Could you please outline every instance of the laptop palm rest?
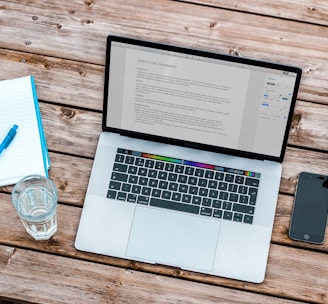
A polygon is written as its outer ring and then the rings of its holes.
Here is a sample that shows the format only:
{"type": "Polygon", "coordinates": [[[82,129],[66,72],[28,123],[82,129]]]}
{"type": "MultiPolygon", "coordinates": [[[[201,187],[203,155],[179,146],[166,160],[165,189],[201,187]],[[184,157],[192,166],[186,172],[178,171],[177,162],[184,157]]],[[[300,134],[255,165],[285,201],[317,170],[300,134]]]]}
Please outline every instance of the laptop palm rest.
{"type": "Polygon", "coordinates": [[[207,218],[201,218],[186,214],[180,214],[169,211],[150,208],[146,208],[138,206],[135,211],[127,251],[127,256],[132,258],[150,262],[170,265],[188,269],[196,269],[209,271],[212,270],[217,246],[220,227],[220,221],[207,218]]]}

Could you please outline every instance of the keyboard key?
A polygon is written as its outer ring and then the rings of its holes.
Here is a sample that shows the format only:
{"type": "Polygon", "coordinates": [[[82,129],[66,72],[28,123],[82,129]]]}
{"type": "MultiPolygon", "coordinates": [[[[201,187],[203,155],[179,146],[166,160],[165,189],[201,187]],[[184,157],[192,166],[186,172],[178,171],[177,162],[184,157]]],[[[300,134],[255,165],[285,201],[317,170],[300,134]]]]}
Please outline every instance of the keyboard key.
{"type": "Polygon", "coordinates": [[[205,178],[209,179],[213,179],[214,177],[215,172],[211,170],[206,170],[205,173],[205,178]]]}
{"type": "Polygon", "coordinates": [[[128,173],[131,174],[137,174],[138,170],[138,167],[134,166],[129,166],[128,169],[128,173]]]}
{"type": "Polygon", "coordinates": [[[213,200],[212,203],[212,207],[214,208],[221,209],[222,205],[222,201],[220,200],[213,200]]]}
{"type": "Polygon", "coordinates": [[[117,191],[112,190],[108,190],[107,194],[107,198],[116,199],[117,191]]]}
{"type": "Polygon", "coordinates": [[[126,164],[130,164],[130,165],[134,164],[135,160],[135,157],[131,156],[126,156],[125,162],[126,164]]]}
{"type": "Polygon", "coordinates": [[[210,180],[208,183],[208,187],[212,189],[217,189],[218,185],[218,182],[214,180],[210,180]]]}
{"type": "Polygon", "coordinates": [[[233,217],[233,221],[240,222],[242,222],[243,218],[243,215],[240,213],[234,213],[233,217]]]}
{"type": "Polygon", "coordinates": [[[221,181],[224,179],[224,173],[220,172],[216,172],[215,175],[215,179],[221,181]]]}
{"type": "Polygon", "coordinates": [[[195,170],[195,176],[199,177],[203,177],[204,175],[204,171],[206,170],[198,168],[195,170]]]}
{"type": "Polygon", "coordinates": [[[179,192],[183,193],[187,193],[188,191],[188,185],[184,184],[180,184],[178,190],[179,192]]]}
{"type": "Polygon", "coordinates": [[[121,154],[117,154],[115,158],[115,161],[121,163],[125,162],[124,161],[125,156],[121,154]]]}
{"type": "Polygon", "coordinates": [[[199,205],[200,205],[202,200],[201,197],[197,196],[193,196],[192,200],[192,204],[199,205]]]}
{"type": "Polygon", "coordinates": [[[243,194],[247,194],[248,190],[248,187],[244,186],[239,186],[238,191],[238,193],[243,194]]]}
{"type": "Polygon", "coordinates": [[[120,190],[121,186],[121,182],[113,181],[111,181],[109,185],[109,189],[114,190],[120,190]]]}
{"type": "Polygon", "coordinates": [[[138,166],[143,166],[145,162],[145,159],[137,157],[135,160],[135,165],[138,166]]]}
{"type": "Polygon", "coordinates": [[[222,205],[222,209],[227,210],[231,210],[232,208],[232,203],[230,202],[224,201],[222,205]]]}
{"type": "Polygon", "coordinates": [[[139,195],[137,201],[138,204],[141,204],[148,205],[150,198],[147,196],[145,196],[139,195]]]}
{"type": "Polygon", "coordinates": [[[198,180],[197,177],[191,176],[188,178],[188,184],[191,185],[197,185],[198,180]]]}
{"type": "Polygon", "coordinates": [[[238,175],[236,176],[235,177],[235,183],[239,184],[243,184],[244,183],[245,177],[243,176],[238,175]]]}
{"type": "Polygon", "coordinates": [[[166,181],[161,180],[160,182],[159,180],[158,188],[163,190],[168,189],[168,184],[170,184],[166,181]]]}
{"type": "Polygon", "coordinates": [[[141,167],[138,169],[138,175],[141,176],[147,176],[148,170],[148,169],[141,167]]]}
{"type": "Polygon", "coordinates": [[[178,183],[171,183],[173,182],[169,183],[169,188],[167,188],[171,191],[177,191],[178,187],[178,183]]]}
{"type": "Polygon", "coordinates": [[[181,201],[184,203],[191,203],[192,196],[188,194],[183,194],[182,197],[181,201]]]}
{"type": "Polygon", "coordinates": [[[238,204],[236,202],[233,206],[233,211],[239,212],[242,213],[250,214],[254,214],[254,207],[252,206],[242,204],[238,204]]]}
{"type": "Polygon", "coordinates": [[[243,222],[248,224],[252,224],[253,222],[253,216],[249,215],[244,215],[244,219],[243,222]]]}
{"type": "Polygon", "coordinates": [[[176,182],[177,181],[178,175],[175,173],[169,173],[168,178],[168,180],[172,182],[176,182]]]}
{"type": "Polygon", "coordinates": [[[172,195],[172,200],[177,201],[181,201],[182,194],[177,192],[174,192],[172,195]]]}
{"type": "Polygon", "coordinates": [[[150,159],[146,160],[145,165],[146,168],[153,168],[155,164],[155,161],[153,160],[148,160],[150,159]]]}
{"type": "Polygon", "coordinates": [[[240,195],[239,200],[239,202],[244,204],[248,204],[249,198],[247,195],[240,195]]]}
{"type": "Polygon", "coordinates": [[[174,210],[181,211],[189,213],[198,214],[200,209],[200,207],[195,205],[189,204],[179,203],[167,200],[160,199],[156,198],[151,198],[150,201],[150,206],[151,206],[170,209],[174,210]]]}
{"type": "Polygon", "coordinates": [[[205,196],[205,198],[208,194],[209,190],[206,188],[200,188],[199,191],[199,195],[201,196],[205,196]]]}
{"type": "Polygon", "coordinates": [[[219,198],[219,199],[223,200],[227,200],[229,195],[229,193],[228,192],[220,191],[219,198]]]}
{"type": "Polygon", "coordinates": [[[201,215],[210,216],[212,216],[212,209],[210,208],[205,207],[201,207],[200,212],[201,215]]]}
{"type": "Polygon", "coordinates": [[[173,192],[165,190],[163,191],[162,192],[162,196],[160,196],[164,199],[170,200],[171,198],[171,193],[173,192]]]}
{"type": "Polygon", "coordinates": [[[219,182],[218,189],[221,190],[227,190],[228,186],[228,184],[224,182],[219,182]]]}
{"type": "Polygon", "coordinates": [[[152,189],[149,187],[142,187],[142,189],[141,194],[146,196],[150,196],[152,189]]]}
{"type": "Polygon", "coordinates": [[[187,183],[187,176],[183,175],[179,175],[178,178],[178,182],[181,183],[187,183]]]}
{"type": "Polygon", "coordinates": [[[215,190],[210,190],[209,193],[209,197],[212,198],[217,198],[219,194],[219,191],[215,190]]]}
{"type": "Polygon", "coordinates": [[[158,180],[152,179],[150,179],[148,185],[149,186],[155,188],[158,186],[158,180]]]}
{"type": "Polygon", "coordinates": [[[232,174],[226,174],[225,179],[226,182],[233,182],[234,180],[234,175],[232,174]]]}
{"type": "Polygon", "coordinates": [[[128,175],[124,173],[114,172],[112,172],[112,174],[111,179],[116,181],[127,182],[128,178],[128,175]]]}
{"type": "Polygon", "coordinates": [[[115,171],[125,173],[127,172],[128,166],[124,164],[118,163],[114,163],[113,167],[113,171],[115,171]]]}
{"type": "Polygon", "coordinates": [[[138,184],[142,186],[144,186],[148,185],[148,180],[149,182],[148,178],[144,177],[139,177],[139,179],[138,184]]]}
{"type": "Polygon", "coordinates": [[[208,198],[203,198],[202,201],[202,205],[204,206],[211,207],[212,203],[212,200],[208,198]]]}
{"type": "Polygon", "coordinates": [[[127,196],[127,193],[125,192],[118,192],[117,195],[116,199],[118,200],[125,201],[127,196]]]}
{"type": "Polygon", "coordinates": [[[157,189],[153,189],[152,192],[152,196],[155,197],[160,197],[161,195],[161,190],[157,189]]]}
{"type": "Polygon", "coordinates": [[[179,174],[184,172],[184,166],[182,165],[176,165],[175,167],[175,171],[174,169],[175,173],[179,173],[179,174]]]}
{"type": "Polygon", "coordinates": [[[137,200],[137,195],[129,193],[127,199],[128,202],[135,203],[137,200]]]}
{"type": "Polygon", "coordinates": [[[162,170],[164,169],[164,163],[160,161],[156,161],[155,164],[155,169],[162,170]]]}
{"type": "Polygon", "coordinates": [[[234,184],[232,184],[230,183],[228,187],[228,191],[231,192],[237,192],[238,188],[238,185],[234,184]]]}
{"type": "Polygon", "coordinates": [[[130,192],[131,190],[131,186],[132,188],[131,184],[125,183],[122,185],[122,189],[120,189],[124,192],[130,192]]]}
{"type": "Polygon", "coordinates": [[[132,175],[130,175],[128,181],[129,183],[133,184],[137,184],[138,180],[138,176],[132,175]]]}
{"type": "Polygon", "coordinates": [[[193,167],[185,167],[185,172],[184,173],[188,175],[193,175],[195,170],[193,167]]]}
{"type": "Polygon", "coordinates": [[[137,185],[133,185],[131,191],[132,193],[136,194],[140,194],[141,190],[141,186],[137,185]]]}
{"type": "Polygon", "coordinates": [[[165,166],[165,170],[169,172],[173,172],[174,170],[174,164],[172,163],[166,163],[165,166]]]}
{"type": "Polygon", "coordinates": [[[157,178],[158,171],[153,169],[149,169],[148,172],[148,177],[153,178],[157,178]]]}
{"type": "Polygon", "coordinates": [[[245,185],[256,187],[260,186],[259,185],[259,179],[256,179],[247,177],[245,183],[245,185]]]}
{"type": "Polygon", "coordinates": [[[158,173],[158,178],[164,180],[166,180],[168,175],[168,173],[164,171],[162,171],[158,173]]]}
{"type": "Polygon", "coordinates": [[[224,211],[223,215],[223,219],[230,220],[232,220],[233,214],[232,212],[228,211],[224,211]]]}
{"type": "Polygon", "coordinates": [[[229,197],[229,201],[233,202],[237,202],[238,201],[239,195],[234,193],[230,193],[229,197]]]}
{"type": "Polygon", "coordinates": [[[201,178],[199,178],[198,182],[198,186],[203,187],[207,187],[207,181],[208,183],[207,179],[201,178]]]}
{"type": "Polygon", "coordinates": [[[214,209],[213,212],[213,217],[218,218],[222,218],[223,212],[223,211],[218,209],[214,209]]]}
{"type": "Polygon", "coordinates": [[[189,188],[188,193],[193,195],[197,195],[198,193],[199,188],[195,186],[189,186],[189,188]]]}

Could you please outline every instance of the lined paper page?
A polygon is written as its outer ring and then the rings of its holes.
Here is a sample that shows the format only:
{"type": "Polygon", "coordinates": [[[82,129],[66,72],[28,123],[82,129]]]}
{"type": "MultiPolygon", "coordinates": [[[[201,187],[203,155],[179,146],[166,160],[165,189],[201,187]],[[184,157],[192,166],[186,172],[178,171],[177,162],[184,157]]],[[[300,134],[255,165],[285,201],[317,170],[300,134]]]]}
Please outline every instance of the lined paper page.
{"type": "Polygon", "coordinates": [[[18,124],[17,134],[7,149],[0,154],[0,185],[6,185],[15,183],[22,177],[32,174],[39,174],[46,175],[41,142],[40,137],[31,81],[31,76],[8,80],[0,81],[0,142],[4,139],[8,132],[14,124],[18,124]]]}

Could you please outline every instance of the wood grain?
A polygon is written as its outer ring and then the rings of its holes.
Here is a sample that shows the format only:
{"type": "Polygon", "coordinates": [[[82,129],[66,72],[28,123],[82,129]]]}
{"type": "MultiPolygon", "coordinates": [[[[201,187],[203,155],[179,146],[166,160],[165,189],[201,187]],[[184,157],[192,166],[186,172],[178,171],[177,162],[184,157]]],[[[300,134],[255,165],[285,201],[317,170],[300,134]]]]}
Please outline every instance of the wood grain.
{"type": "MultiPolygon", "coordinates": [[[[272,244],[270,252],[266,278],[262,285],[234,281],[218,277],[208,276],[197,273],[179,270],[174,268],[152,265],[107,257],[81,252],[74,249],[75,234],[80,216],[80,208],[58,205],[58,232],[51,240],[43,242],[36,242],[26,233],[9,201],[10,195],[0,194],[0,199],[5,213],[0,214],[0,238],[3,244],[27,248],[46,253],[58,254],[64,256],[98,262],[130,269],[145,271],[182,278],[189,280],[252,291],[279,296],[287,296],[296,300],[324,303],[323,299],[327,299],[328,295],[327,290],[323,287],[328,284],[328,277],[324,275],[328,269],[326,261],[326,254],[312,251],[296,249],[272,244]],[[306,275],[303,274],[306,267],[306,275]]],[[[60,268],[62,263],[56,262],[56,266],[43,265],[39,260],[47,259],[51,262],[57,259],[57,257],[35,253],[38,259],[36,266],[39,270],[46,273],[39,278],[48,278],[57,274],[67,278],[61,284],[76,284],[81,281],[76,274],[66,274],[60,268]],[[50,270],[52,274],[47,274],[50,270]]],[[[93,273],[94,267],[90,265],[87,273],[81,272],[80,276],[91,275],[98,284],[108,283],[102,275],[93,273]]],[[[64,266],[68,269],[78,263],[67,259],[64,266]]],[[[69,296],[70,290],[68,286],[61,286],[60,290],[66,287],[64,294],[69,296]]],[[[23,268],[31,275],[30,265],[26,264],[23,268]]],[[[180,291],[180,280],[176,284],[180,291]]],[[[58,288],[54,286],[50,289],[54,291],[58,288]]],[[[26,251],[23,256],[30,255],[26,251]]],[[[0,275],[0,282],[4,276],[0,275]]],[[[19,268],[13,272],[21,271],[19,268]]],[[[38,273],[32,275],[39,277],[38,273]]],[[[324,248],[328,247],[326,242],[324,248]]]]}
{"type": "Polygon", "coordinates": [[[11,186],[0,187],[0,303],[144,303],[328,303],[328,240],[322,246],[293,241],[287,238],[296,182],[299,172],[306,171],[328,174],[328,132],[328,5],[326,0],[278,0],[274,2],[266,0],[243,1],[205,0],[176,1],[166,0],[151,1],[139,0],[74,0],[70,1],[18,0],[6,1],[0,0],[0,80],[34,74],[51,161],[50,178],[56,183],[59,193],[58,218],[58,231],[52,240],[37,242],[26,233],[11,205],[11,186]],[[198,48],[236,56],[241,56],[301,66],[303,73],[285,158],[274,224],[266,277],[263,284],[253,284],[181,270],[176,268],[137,262],[78,251],[73,247],[101,126],[106,36],[110,33],[198,48]]]}
{"type": "Polygon", "coordinates": [[[328,55],[327,51],[328,39],[327,30],[324,26],[250,14],[234,11],[166,0],[156,0],[156,11],[151,3],[142,0],[126,1],[99,1],[93,2],[89,5],[78,0],[53,2],[45,7],[42,0],[33,1],[33,5],[26,5],[26,1],[7,2],[1,8],[1,30],[6,33],[6,39],[0,40],[0,47],[32,53],[45,55],[104,65],[105,53],[105,39],[109,33],[136,37],[204,49],[222,53],[290,64],[302,67],[304,74],[302,82],[302,88],[299,95],[300,99],[327,103],[328,89],[326,76],[328,68],[328,55]],[[138,7],[137,14],[134,7],[138,7]],[[313,90],[320,93],[315,94],[313,90]]]}
{"type": "Polygon", "coordinates": [[[328,26],[328,6],[326,0],[305,0],[295,1],[281,0],[273,1],[264,0],[242,1],[234,0],[230,1],[220,0],[191,0],[187,2],[198,3],[204,5],[209,5],[217,7],[263,15],[273,16],[286,19],[299,20],[301,15],[303,22],[325,25],[328,26]]]}
{"type": "MultiPolygon", "coordinates": [[[[0,293],[8,297],[35,303],[81,303],[81,299],[85,303],[223,303],[238,303],[243,301],[247,295],[245,291],[232,290],[228,288],[195,283],[182,280],[109,266],[102,265],[54,256],[6,246],[0,246],[0,293]],[[39,292],[39,286],[42,286],[42,292],[39,292]],[[190,297],[191,292],[196,295],[190,297]],[[36,278],[30,281],[31,276],[36,278]],[[62,280],[63,276],[67,280],[62,280]]],[[[276,299],[267,295],[254,294],[247,303],[275,303],[276,299]]],[[[280,299],[279,303],[290,304],[299,302],[280,299]]]]}

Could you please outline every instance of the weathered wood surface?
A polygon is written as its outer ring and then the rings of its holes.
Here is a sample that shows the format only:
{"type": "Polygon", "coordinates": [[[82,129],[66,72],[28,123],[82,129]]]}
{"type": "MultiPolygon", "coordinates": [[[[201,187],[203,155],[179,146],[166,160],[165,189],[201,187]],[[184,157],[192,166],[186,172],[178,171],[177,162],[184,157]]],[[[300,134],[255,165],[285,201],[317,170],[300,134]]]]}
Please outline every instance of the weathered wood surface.
{"type": "Polygon", "coordinates": [[[293,1],[286,0],[268,1],[264,0],[246,1],[203,0],[179,1],[159,0],[155,2],[142,0],[111,1],[99,0],[46,1],[42,0],[0,1],[0,80],[32,74],[35,78],[52,166],[49,174],[59,189],[58,232],[50,241],[36,242],[26,234],[10,202],[11,186],[0,188],[0,304],[8,300],[32,303],[215,303],[328,303],[328,240],[321,246],[292,241],[287,237],[297,176],[302,170],[328,174],[328,2],[323,0],[293,1]],[[303,75],[288,143],[274,225],[266,278],[263,284],[253,284],[189,272],[163,266],[156,266],[81,252],[74,249],[74,241],[98,138],[101,131],[101,120],[105,50],[105,40],[108,33],[119,34],[215,51],[223,53],[297,65],[303,69],[303,75]]]}
{"type": "MultiPolygon", "coordinates": [[[[298,300],[320,302],[320,297],[327,297],[324,286],[328,284],[326,256],[328,251],[328,243],[321,247],[323,252],[316,252],[284,246],[272,245],[270,252],[266,279],[264,283],[260,285],[234,281],[218,277],[208,276],[167,267],[150,265],[80,252],[74,249],[75,234],[80,216],[80,209],[71,206],[59,205],[58,212],[58,231],[54,238],[47,242],[36,242],[26,234],[22,225],[18,225],[19,220],[10,202],[10,194],[0,194],[0,198],[5,216],[1,216],[0,229],[0,237],[3,243],[13,247],[26,248],[65,257],[85,259],[89,261],[99,262],[125,268],[157,273],[200,282],[205,282],[217,285],[232,287],[245,290],[278,296],[287,296],[298,300]],[[321,281],[316,286],[312,286],[312,282],[317,280],[321,281]]],[[[274,234],[273,242],[283,242],[291,244],[286,238],[286,226],[291,210],[291,199],[285,195],[281,200],[281,205],[276,212],[280,218],[276,220],[275,227],[280,231],[274,234]]],[[[69,267],[72,261],[67,259],[65,267],[69,267]]],[[[39,265],[40,269],[47,271],[47,266],[39,265]]],[[[102,278],[95,277],[95,280],[102,281],[102,278]]],[[[93,270],[91,265],[89,272],[93,270]]]]}
{"type": "MultiPolygon", "coordinates": [[[[139,0],[129,1],[61,1],[52,1],[44,5],[44,0],[0,2],[1,32],[6,37],[1,40],[1,48],[23,51],[28,53],[48,55],[58,58],[63,58],[103,65],[105,58],[105,39],[109,33],[126,35],[163,42],[178,44],[225,53],[297,65],[303,68],[304,74],[299,99],[309,100],[327,103],[328,89],[325,85],[328,68],[328,31],[326,26],[299,22],[272,17],[268,17],[236,11],[165,0],[158,0],[155,5],[150,1],[139,0]]],[[[262,9],[270,9],[273,5],[268,1],[263,1],[262,9]]],[[[293,1],[288,11],[295,11],[299,1],[293,1]]],[[[327,4],[322,3],[322,11],[327,11],[327,4]]],[[[303,21],[303,15],[298,15],[297,20],[303,21]]],[[[251,6],[253,1],[242,1],[251,6]]]]}

